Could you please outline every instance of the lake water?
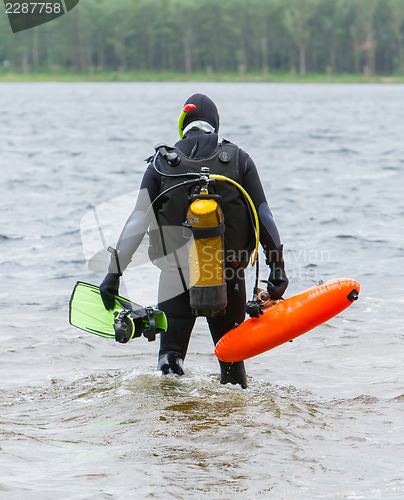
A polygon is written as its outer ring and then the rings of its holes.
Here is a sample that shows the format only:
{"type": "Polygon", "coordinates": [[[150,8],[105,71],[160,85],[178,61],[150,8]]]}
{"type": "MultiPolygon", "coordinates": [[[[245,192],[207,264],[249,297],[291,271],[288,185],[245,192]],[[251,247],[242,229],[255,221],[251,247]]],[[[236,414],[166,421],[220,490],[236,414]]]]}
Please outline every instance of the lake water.
{"type": "MultiPolygon", "coordinates": [[[[0,498],[70,499],[187,498],[231,499],[404,498],[403,413],[404,254],[403,217],[404,125],[403,86],[375,85],[211,84],[171,83],[0,84],[1,259],[0,414],[0,498]],[[162,377],[156,371],[158,342],[148,343],[143,337],[123,346],[78,330],[68,325],[68,301],[76,280],[99,284],[103,278],[102,262],[89,267],[87,260],[103,246],[99,236],[90,239],[86,227],[96,209],[108,244],[112,242],[130,211],[148,158],[157,142],[175,143],[178,116],[185,98],[197,91],[207,93],[219,105],[222,135],[248,151],[256,163],[283,240],[290,283],[287,297],[323,280],[350,276],[361,283],[360,299],[340,315],[306,335],[246,362],[249,389],[219,385],[218,365],[205,321],[198,318],[187,357],[184,378],[162,377]]],[[[126,274],[123,289],[134,300],[145,305],[155,304],[158,274],[143,258],[143,248],[126,274]]],[[[262,279],[268,277],[262,264],[262,279]]]]}

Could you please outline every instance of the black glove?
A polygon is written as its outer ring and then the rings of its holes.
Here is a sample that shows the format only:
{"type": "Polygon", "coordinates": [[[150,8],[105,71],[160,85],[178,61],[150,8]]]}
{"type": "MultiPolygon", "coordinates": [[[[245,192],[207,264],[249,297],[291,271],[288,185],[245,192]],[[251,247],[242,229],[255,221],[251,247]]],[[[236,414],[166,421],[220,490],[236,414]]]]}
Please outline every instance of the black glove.
{"type": "Polygon", "coordinates": [[[283,295],[288,286],[289,282],[285,270],[277,268],[272,270],[268,279],[267,286],[267,290],[272,300],[276,300],[280,299],[283,295]]]}
{"type": "Polygon", "coordinates": [[[114,309],[115,305],[115,299],[114,295],[118,295],[119,285],[119,279],[122,274],[116,273],[108,273],[105,277],[99,288],[100,288],[101,297],[104,305],[107,310],[114,309]]]}
{"type": "Polygon", "coordinates": [[[267,252],[267,258],[266,263],[271,267],[271,271],[267,283],[267,290],[272,300],[277,300],[281,298],[288,286],[289,282],[284,268],[283,251],[283,244],[279,248],[267,252]]]}

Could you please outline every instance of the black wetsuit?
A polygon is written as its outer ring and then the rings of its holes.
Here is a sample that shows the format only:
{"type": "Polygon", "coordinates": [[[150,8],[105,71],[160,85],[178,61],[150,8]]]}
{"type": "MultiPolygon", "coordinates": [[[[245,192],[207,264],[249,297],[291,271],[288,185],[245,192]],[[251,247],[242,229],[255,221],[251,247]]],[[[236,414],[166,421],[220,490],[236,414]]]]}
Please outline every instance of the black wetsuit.
{"type": "MultiPolygon", "coordinates": [[[[191,333],[196,319],[192,314],[189,303],[189,292],[184,292],[167,300],[161,300],[166,296],[165,289],[171,286],[172,280],[176,279],[171,272],[162,271],[160,278],[159,295],[159,303],[158,307],[166,313],[168,320],[168,331],[160,337],[160,358],[167,353],[176,353],[183,359],[185,358],[191,333]]],[[[117,244],[121,268],[125,269],[140,243],[146,229],[146,218],[145,214],[151,203],[161,192],[161,176],[150,163],[144,175],[141,185],[141,194],[138,199],[134,210],[125,227],[117,244]]],[[[281,244],[279,234],[267,202],[255,164],[246,152],[240,149],[239,160],[240,183],[250,196],[257,210],[260,224],[260,242],[266,254],[278,248],[281,244]]],[[[240,270],[226,281],[228,302],[225,315],[207,319],[214,344],[226,333],[245,319],[246,292],[245,287],[244,272],[240,270]]],[[[193,128],[187,132],[184,139],[177,143],[176,147],[188,157],[199,158],[206,158],[212,155],[218,145],[218,136],[214,133],[206,133],[197,128],[193,128]]],[[[117,272],[111,263],[110,272],[117,272]]]]}
{"type": "MultiPolygon", "coordinates": [[[[189,294],[181,267],[176,249],[173,254],[175,261],[168,259],[170,252],[160,262],[153,260],[162,270],[159,287],[159,308],[166,313],[168,320],[168,331],[160,336],[159,368],[164,374],[172,373],[183,374],[182,363],[186,354],[191,333],[195,320],[189,304],[189,294]]],[[[271,267],[267,288],[272,299],[279,299],[287,288],[288,280],[284,269],[283,252],[278,231],[270,210],[254,163],[247,153],[239,149],[237,155],[238,162],[229,164],[230,171],[250,196],[258,213],[260,228],[260,242],[264,250],[267,264],[271,267]]],[[[141,242],[150,222],[147,215],[151,204],[160,194],[166,182],[162,180],[162,176],[150,162],[143,178],[140,191],[135,208],[125,225],[117,244],[119,255],[120,270],[115,259],[111,260],[109,271],[100,286],[101,296],[106,308],[111,310],[115,304],[115,296],[118,292],[120,271],[124,271],[141,242]]],[[[183,155],[200,160],[211,157],[218,147],[218,135],[220,118],[215,104],[207,95],[197,93],[189,97],[184,107],[183,123],[179,125],[185,137],[175,145],[183,155]]],[[[237,266],[237,273],[226,274],[227,304],[225,315],[207,318],[212,337],[215,344],[225,333],[244,320],[245,314],[246,296],[243,266],[237,266]]],[[[247,385],[244,362],[226,363],[220,361],[221,371],[221,383],[240,384],[244,389],[247,385]]],[[[170,208],[163,214],[163,208],[159,207],[159,217],[163,216],[163,223],[157,225],[157,231],[163,234],[165,225],[171,226],[170,231],[172,237],[173,226],[178,229],[178,221],[174,222],[174,216],[170,208]]],[[[155,234],[154,230],[149,251],[152,258],[155,247],[153,240],[155,234]]],[[[229,231],[228,236],[233,235],[234,219],[228,225],[229,231]]],[[[178,220],[179,200],[175,199],[175,213],[178,220]]],[[[240,216],[241,235],[246,227],[241,221],[246,219],[240,216]]],[[[236,237],[231,243],[240,243],[244,246],[244,241],[236,237]]],[[[188,268],[188,250],[184,260],[188,268]]],[[[178,242],[183,240],[183,232],[182,236],[174,240],[178,242]]],[[[184,196],[179,188],[177,196],[184,196]]],[[[222,190],[225,199],[229,199],[222,190]]],[[[153,222],[151,229],[156,226],[153,222]]],[[[229,243],[229,250],[233,248],[229,243]]],[[[231,210],[230,204],[227,209],[231,210]]]]}

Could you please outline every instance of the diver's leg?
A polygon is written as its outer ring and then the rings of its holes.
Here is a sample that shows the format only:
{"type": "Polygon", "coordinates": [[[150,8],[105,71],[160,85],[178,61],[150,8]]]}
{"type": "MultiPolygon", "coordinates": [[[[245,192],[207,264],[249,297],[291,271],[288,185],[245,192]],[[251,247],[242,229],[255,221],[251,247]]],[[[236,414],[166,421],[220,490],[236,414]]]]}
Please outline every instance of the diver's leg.
{"type": "Polygon", "coordinates": [[[183,362],[185,358],[191,332],[194,324],[194,320],[175,317],[167,315],[168,325],[168,329],[160,338],[160,346],[158,362],[158,369],[161,370],[163,374],[168,374],[173,373],[179,375],[184,375],[183,362]]]}
{"type": "Polygon", "coordinates": [[[195,322],[195,318],[192,314],[189,304],[189,296],[188,292],[183,292],[173,297],[170,297],[170,291],[174,290],[173,281],[177,279],[174,273],[164,272],[160,276],[159,299],[159,303],[158,307],[167,315],[168,327],[166,332],[160,334],[160,348],[159,353],[158,368],[164,374],[175,373],[173,374],[184,375],[183,366],[183,362],[186,355],[191,334],[195,322]]]}
{"type": "Polygon", "coordinates": [[[247,379],[244,361],[229,363],[219,360],[221,372],[220,384],[225,384],[230,383],[234,385],[239,384],[243,389],[247,389],[247,379]]]}
{"type": "MultiPolygon", "coordinates": [[[[212,318],[208,318],[208,321],[212,337],[215,345],[219,341],[221,337],[233,328],[241,324],[245,317],[246,295],[244,273],[242,270],[235,270],[226,281],[227,287],[227,296],[228,302],[225,315],[212,318]]],[[[224,362],[219,360],[221,375],[220,383],[225,384],[229,383],[238,384],[243,388],[247,388],[247,381],[245,367],[243,361],[231,363],[224,362]]],[[[227,271],[230,275],[230,270],[227,271]]]]}

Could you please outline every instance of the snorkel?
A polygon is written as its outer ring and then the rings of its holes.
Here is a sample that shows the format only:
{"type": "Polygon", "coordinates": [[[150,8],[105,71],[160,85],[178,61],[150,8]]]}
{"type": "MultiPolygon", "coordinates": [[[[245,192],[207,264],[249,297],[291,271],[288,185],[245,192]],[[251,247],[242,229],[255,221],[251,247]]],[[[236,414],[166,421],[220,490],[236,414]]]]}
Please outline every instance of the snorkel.
{"type": "Polygon", "coordinates": [[[183,138],[183,124],[187,113],[192,109],[196,109],[196,106],[193,104],[186,104],[184,107],[182,112],[179,118],[178,127],[179,135],[182,140],[183,138]]]}

